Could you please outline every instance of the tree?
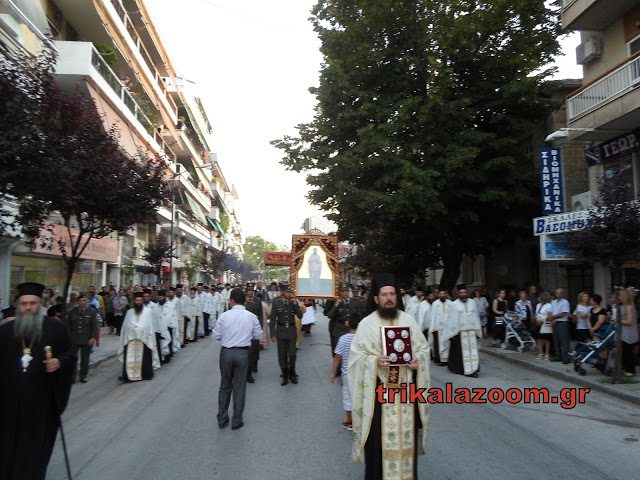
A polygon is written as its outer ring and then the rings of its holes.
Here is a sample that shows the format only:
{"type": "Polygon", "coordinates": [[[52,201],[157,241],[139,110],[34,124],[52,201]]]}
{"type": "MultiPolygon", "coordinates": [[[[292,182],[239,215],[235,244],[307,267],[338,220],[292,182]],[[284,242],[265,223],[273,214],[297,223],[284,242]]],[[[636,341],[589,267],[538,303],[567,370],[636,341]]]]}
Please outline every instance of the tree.
{"type": "Polygon", "coordinates": [[[584,228],[566,234],[567,241],[577,260],[593,263],[597,262],[612,266],[613,284],[619,286],[623,284],[622,271],[622,266],[626,261],[640,259],[640,208],[640,203],[629,194],[629,187],[626,182],[633,180],[618,178],[618,184],[600,177],[598,181],[597,193],[593,206],[584,222],[584,228]]]}
{"type": "MultiPolygon", "coordinates": [[[[611,181],[603,177],[598,180],[597,194],[593,206],[584,222],[584,228],[566,234],[567,241],[577,260],[591,263],[598,262],[612,267],[613,281],[614,288],[619,288],[623,284],[622,267],[625,262],[631,260],[640,260],[640,204],[637,198],[630,194],[633,190],[632,179],[615,176],[611,181]]],[[[613,383],[622,383],[622,354],[617,354],[613,378],[613,383]]],[[[618,320],[614,342],[617,352],[622,352],[621,327],[619,322],[620,314],[618,313],[618,320]]],[[[619,313],[625,306],[616,304],[616,308],[619,313]]]]}
{"type": "MultiPolygon", "coordinates": [[[[127,155],[119,144],[119,134],[115,126],[106,131],[93,101],[78,89],[71,96],[57,86],[52,75],[55,56],[48,51],[37,60],[33,69],[22,73],[28,78],[35,76],[39,80],[33,84],[24,80],[24,92],[19,89],[8,92],[33,100],[28,103],[29,117],[35,124],[25,126],[26,132],[21,141],[12,144],[11,154],[2,156],[4,170],[0,187],[0,193],[11,195],[19,201],[19,212],[15,218],[25,235],[59,250],[67,266],[64,293],[66,299],[75,267],[91,240],[124,233],[132,224],[156,222],[155,212],[168,198],[167,172],[169,168],[163,158],[155,154],[141,151],[134,156],[127,155]],[[47,233],[53,230],[52,221],[60,222],[66,233],[66,238],[47,239],[47,233]]],[[[15,70],[30,62],[21,57],[17,59],[4,55],[1,61],[15,70]]],[[[13,114],[18,118],[23,118],[22,106],[15,102],[4,102],[12,111],[2,118],[3,122],[13,114]]],[[[16,81],[21,77],[15,73],[16,81]]]]}
{"type": "Polygon", "coordinates": [[[309,172],[310,201],[329,213],[328,218],[338,224],[340,238],[356,244],[364,244],[402,276],[421,274],[426,267],[444,265],[443,286],[450,289],[458,278],[462,255],[488,252],[520,231],[525,232],[536,205],[534,166],[519,145],[553,107],[544,98],[543,78],[551,72],[544,68],[558,51],[558,12],[547,9],[542,0],[525,2],[499,1],[369,0],[320,0],[314,9],[312,20],[322,42],[323,62],[319,87],[310,89],[318,98],[313,122],[297,126],[298,134],[271,142],[285,154],[282,162],[289,170],[309,172]]]}
{"type": "Polygon", "coordinates": [[[172,257],[177,259],[175,246],[172,246],[168,238],[164,235],[160,234],[156,236],[155,242],[149,243],[147,247],[143,247],[145,254],[143,257],[144,260],[153,266],[153,272],[158,280],[162,280],[162,264],[170,258],[172,257]]]}
{"type": "Polygon", "coordinates": [[[273,242],[266,240],[260,236],[248,236],[243,246],[244,253],[243,258],[246,263],[252,264],[255,270],[259,263],[264,260],[264,253],[267,251],[281,251],[281,247],[279,247],[273,242]]]}

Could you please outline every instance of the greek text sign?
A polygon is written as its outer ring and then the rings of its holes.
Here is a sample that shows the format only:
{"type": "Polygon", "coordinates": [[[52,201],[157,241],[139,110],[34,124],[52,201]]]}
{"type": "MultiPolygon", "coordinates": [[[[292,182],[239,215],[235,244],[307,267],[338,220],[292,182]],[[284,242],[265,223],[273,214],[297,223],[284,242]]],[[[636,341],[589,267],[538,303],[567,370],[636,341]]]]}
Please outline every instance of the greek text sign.
{"type": "Polygon", "coordinates": [[[539,151],[542,204],[542,211],[543,215],[548,215],[564,213],[564,201],[561,156],[561,150],[556,148],[546,148],[539,151]]]}
{"type": "Polygon", "coordinates": [[[534,234],[536,236],[547,234],[557,234],[583,229],[590,214],[590,210],[582,210],[580,211],[557,215],[552,215],[541,217],[533,218],[534,234]]]}

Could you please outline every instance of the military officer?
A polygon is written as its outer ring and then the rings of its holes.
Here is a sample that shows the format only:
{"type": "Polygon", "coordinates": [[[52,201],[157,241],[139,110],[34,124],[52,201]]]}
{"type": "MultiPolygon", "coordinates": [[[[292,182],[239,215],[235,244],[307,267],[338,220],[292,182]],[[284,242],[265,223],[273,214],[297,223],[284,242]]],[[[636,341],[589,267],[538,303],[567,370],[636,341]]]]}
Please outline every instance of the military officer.
{"type": "MultiPolygon", "coordinates": [[[[339,339],[343,335],[349,333],[349,328],[348,321],[353,312],[363,313],[362,302],[356,299],[349,299],[350,289],[349,283],[341,282],[339,286],[339,294],[340,296],[329,311],[327,315],[329,319],[329,329],[331,340],[332,353],[335,357],[335,349],[339,339]]],[[[335,376],[342,375],[339,367],[335,376]]]]}
{"type": "Polygon", "coordinates": [[[288,282],[282,282],[279,286],[280,296],[275,298],[272,303],[272,307],[270,317],[270,327],[272,342],[277,343],[279,364],[282,372],[282,380],[281,385],[285,387],[290,379],[295,385],[298,381],[295,369],[296,359],[296,345],[297,333],[295,320],[295,316],[302,318],[303,312],[293,297],[292,299],[292,291],[288,282]]]}
{"type": "Polygon", "coordinates": [[[75,349],[80,351],[80,360],[79,378],[81,383],[87,383],[87,379],[91,349],[95,343],[95,339],[98,331],[97,312],[94,308],[87,307],[87,297],[83,294],[78,295],[78,307],[71,310],[68,314],[66,322],[70,332],[72,343],[75,347],[75,349]]]}
{"type": "MultiPolygon", "coordinates": [[[[255,285],[251,282],[247,282],[246,287],[246,291],[245,306],[246,310],[256,315],[260,321],[263,317],[263,313],[262,302],[255,297],[255,285]]],[[[247,382],[254,383],[254,379],[252,373],[257,372],[257,368],[260,351],[260,340],[252,339],[250,348],[249,349],[249,367],[247,373],[247,382]]]]}

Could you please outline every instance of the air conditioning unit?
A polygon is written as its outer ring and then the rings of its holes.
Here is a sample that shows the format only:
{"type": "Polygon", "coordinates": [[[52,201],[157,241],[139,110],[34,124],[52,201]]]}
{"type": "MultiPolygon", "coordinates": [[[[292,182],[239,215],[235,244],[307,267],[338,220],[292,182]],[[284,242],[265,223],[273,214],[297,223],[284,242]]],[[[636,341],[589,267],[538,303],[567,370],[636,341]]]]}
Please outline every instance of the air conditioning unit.
{"type": "Polygon", "coordinates": [[[597,35],[589,35],[576,49],[576,55],[577,63],[584,65],[592,61],[601,57],[602,43],[601,37],[597,35]]]}
{"type": "Polygon", "coordinates": [[[588,191],[571,197],[571,201],[572,211],[578,211],[587,209],[591,208],[592,204],[592,194],[588,191]]]}

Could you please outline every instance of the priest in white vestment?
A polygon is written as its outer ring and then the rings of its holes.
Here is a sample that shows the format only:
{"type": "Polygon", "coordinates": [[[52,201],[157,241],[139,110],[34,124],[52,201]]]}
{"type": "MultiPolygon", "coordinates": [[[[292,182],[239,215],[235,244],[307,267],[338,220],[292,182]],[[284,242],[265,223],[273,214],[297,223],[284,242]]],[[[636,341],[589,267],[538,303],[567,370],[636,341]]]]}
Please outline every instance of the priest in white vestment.
{"type": "Polygon", "coordinates": [[[179,303],[168,299],[173,296],[173,292],[162,289],[158,293],[158,302],[156,308],[157,308],[161,324],[166,325],[168,332],[168,336],[169,340],[168,345],[169,352],[166,356],[165,360],[170,360],[173,355],[180,347],[177,332],[177,316],[176,307],[179,303]]]}
{"type": "Polygon", "coordinates": [[[416,287],[414,296],[410,297],[404,310],[407,314],[411,315],[418,324],[419,320],[419,310],[420,306],[424,301],[424,286],[420,285],[416,287]]]}
{"type": "Polygon", "coordinates": [[[442,335],[442,341],[449,344],[449,352],[448,367],[450,371],[463,375],[477,377],[479,369],[479,360],[477,339],[482,337],[482,328],[479,314],[475,302],[468,299],[468,293],[465,287],[458,287],[459,298],[453,302],[454,319],[448,323],[442,335]]]}
{"type": "Polygon", "coordinates": [[[189,296],[183,304],[187,308],[182,312],[190,319],[186,327],[186,331],[185,336],[188,341],[196,342],[201,331],[204,337],[204,330],[202,306],[196,294],[196,287],[190,287],[189,296]]]}
{"type": "Polygon", "coordinates": [[[127,311],[121,331],[120,346],[118,353],[118,358],[123,364],[122,376],[118,378],[123,381],[132,381],[149,380],[153,378],[153,370],[160,367],[160,359],[157,349],[153,312],[149,309],[144,307],[143,303],[142,292],[134,292],[134,307],[127,311]]]}
{"type": "Polygon", "coordinates": [[[398,308],[401,297],[394,274],[378,274],[373,281],[367,311],[372,312],[359,323],[351,345],[348,362],[348,380],[352,401],[354,439],[352,454],[353,461],[365,461],[365,478],[377,478],[407,480],[417,478],[417,453],[425,453],[429,406],[424,402],[402,402],[400,395],[396,395],[392,403],[387,393],[386,403],[381,402],[375,390],[380,386],[386,388],[414,384],[416,388],[429,389],[429,348],[425,337],[413,318],[398,308]],[[413,358],[407,365],[390,366],[390,357],[384,355],[381,326],[400,326],[409,328],[413,358]]]}
{"type": "Polygon", "coordinates": [[[449,347],[449,342],[442,342],[442,334],[445,328],[453,319],[453,302],[447,298],[447,290],[440,290],[438,299],[431,306],[430,314],[431,320],[430,327],[428,333],[428,341],[433,354],[434,361],[440,366],[444,366],[448,363],[449,347]]]}

